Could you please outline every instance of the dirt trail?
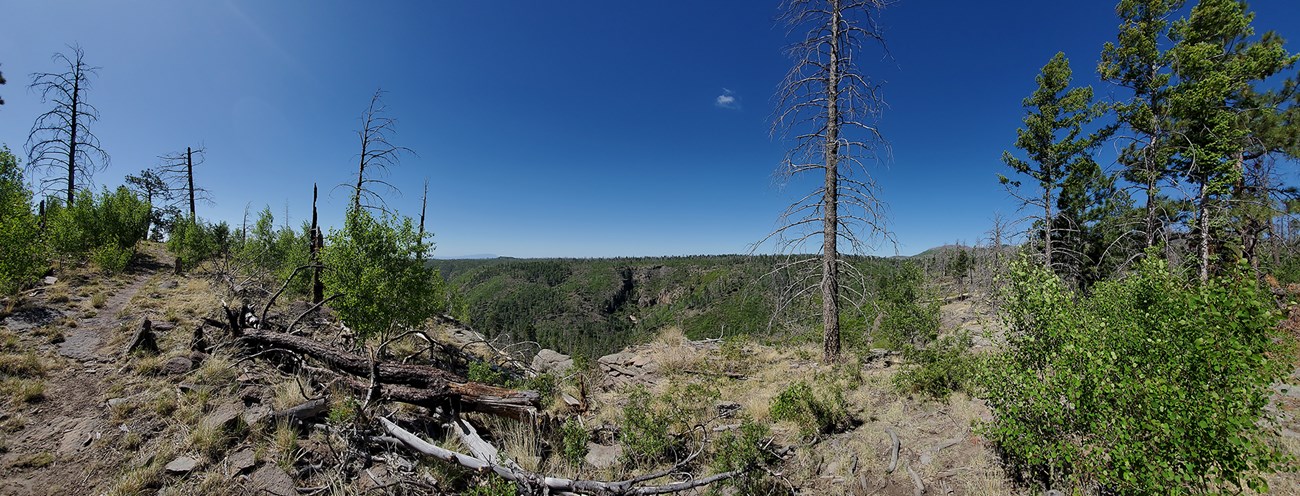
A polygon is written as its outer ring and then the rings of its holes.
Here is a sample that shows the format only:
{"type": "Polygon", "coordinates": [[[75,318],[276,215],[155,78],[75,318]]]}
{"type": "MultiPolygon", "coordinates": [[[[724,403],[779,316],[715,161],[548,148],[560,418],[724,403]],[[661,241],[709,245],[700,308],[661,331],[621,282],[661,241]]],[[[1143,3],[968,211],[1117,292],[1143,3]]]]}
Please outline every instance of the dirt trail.
{"type": "Polygon", "coordinates": [[[120,428],[113,423],[111,409],[103,402],[111,378],[117,374],[116,351],[104,347],[123,324],[134,327],[140,319],[124,311],[132,300],[169,262],[163,250],[147,250],[140,253],[127,272],[116,278],[125,284],[115,286],[107,282],[102,290],[110,293],[100,307],[77,318],[75,327],[60,326],[65,340],[57,345],[57,354],[70,360],[50,360],[46,374],[44,400],[2,415],[18,422],[23,428],[6,437],[7,452],[0,456],[0,495],[19,494],[90,494],[92,485],[108,476],[111,460],[121,456],[99,441],[120,428]],[[17,471],[15,465],[50,455],[49,465],[36,471],[17,471]]]}

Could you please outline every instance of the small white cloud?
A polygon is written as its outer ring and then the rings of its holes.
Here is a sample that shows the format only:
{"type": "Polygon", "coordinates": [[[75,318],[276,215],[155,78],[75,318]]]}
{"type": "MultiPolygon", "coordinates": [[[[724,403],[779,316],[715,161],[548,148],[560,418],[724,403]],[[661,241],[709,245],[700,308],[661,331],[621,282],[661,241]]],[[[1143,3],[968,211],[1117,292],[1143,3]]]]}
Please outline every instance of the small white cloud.
{"type": "Polygon", "coordinates": [[[720,108],[732,110],[736,110],[740,109],[740,104],[739,100],[731,90],[723,88],[723,93],[715,98],[715,105],[720,108]]]}

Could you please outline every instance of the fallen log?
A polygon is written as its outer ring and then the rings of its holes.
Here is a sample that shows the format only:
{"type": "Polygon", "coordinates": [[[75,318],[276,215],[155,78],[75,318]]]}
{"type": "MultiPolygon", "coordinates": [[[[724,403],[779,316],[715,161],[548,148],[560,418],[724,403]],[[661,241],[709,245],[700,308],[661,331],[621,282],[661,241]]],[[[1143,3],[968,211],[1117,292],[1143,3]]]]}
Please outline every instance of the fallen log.
{"type": "MultiPolygon", "coordinates": [[[[456,411],[475,411],[521,419],[532,417],[540,405],[540,395],[534,391],[509,389],[471,381],[450,372],[426,365],[391,363],[380,363],[374,367],[375,379],[384,397],[397,401],[433,408],[446,407],[456,411]]],[[[369,390],[373,361],[368,357],[335,348],[309,338],[254,329],[243,329],[238,342],[253,347],[285,349],[315,359],[332,371],[358,378],[365,378],[365,382],[350,377],[340,377],[349,388],[364,392],[369,390]]]]}
{"type": "Polygon", "coordinates": [[[657,486],[639,486],[645,482],[668,475],[678,466],[666,471],[622,481],[579,480],[551,477],[492,462],[439,447],[422,439],[385,418],[378,418],[387,432],[404,446],[423,454],[481,472],[491,471],[504,479],[537,489],[544,489],[549,493],[560,492],[606,495],[646,495],[675,493],[692,489],[740,475],[744,470],[729,471],[701,478],[691,478],[683,481],[657,486]]]}

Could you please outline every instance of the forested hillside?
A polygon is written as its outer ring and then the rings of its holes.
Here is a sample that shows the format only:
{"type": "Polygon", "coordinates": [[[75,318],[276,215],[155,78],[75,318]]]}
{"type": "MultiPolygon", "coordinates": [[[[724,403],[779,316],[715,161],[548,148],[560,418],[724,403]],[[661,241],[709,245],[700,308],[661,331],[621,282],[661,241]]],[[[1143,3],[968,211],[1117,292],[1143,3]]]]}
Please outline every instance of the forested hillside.
{"type": "MultiPolygon", "coordinates": [[[[808,282],[792,279],[788,257],[722,255],[716,256],[594,259],[539,259],[439,260],[430,262],[445,277],[454,296],[453,314],[487,336],[538,342],[540,346],[593,357],[616,351],[626,345],[643,342],[664,326],[678,326],[691,339],[714,338],[738,335],[794,335],[815,326],[817,315],[809,310],[812,297],[806,290],[808,282]]],[[[882,304],[907,310],[882,317],[882,339],[891,342],[908,339],[916,329],[933,331],[933,326],[907,323],[918,319],[937,323],[937,310],[922,307],[923,275],[919,266],[901,258],[851,257],[854,277],[850,284],[854,302],[845,312],[845,339],[852,344],[863,344],[865,327],[873,322],[882,304]]]]}

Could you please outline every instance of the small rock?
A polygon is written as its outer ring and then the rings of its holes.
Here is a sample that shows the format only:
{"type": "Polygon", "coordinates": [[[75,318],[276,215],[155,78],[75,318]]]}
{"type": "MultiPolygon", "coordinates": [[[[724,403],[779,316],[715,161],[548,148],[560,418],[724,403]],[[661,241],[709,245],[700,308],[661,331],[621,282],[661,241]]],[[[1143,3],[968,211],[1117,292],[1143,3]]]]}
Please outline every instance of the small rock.
{"type": "Polygon", "coordinates": [[[160,286],[164,289],[174,289],[178,287],[179,283],[175,280],[170,280],[164,283],[160,286]]]}
{"type": "Polygon", "coordinates": [[[52,276],[47,276],[43,278],[43,283],[46,285],[51,285],[55,284],[58,280],[56,277],[52,276]]]}
{"type": "Polygon", "coordinates": [[[198,465],[198,460],[194,458],[186,456],[182,456],[173,460],[165,466],[165,470],[170,473],[177,474],[182,474],[192,472],[198,465]]]}
{"type": "Polygon", "coordinates": [[[719,402],[716,406],[719,416],[725,418],[730,418],[740,411],[742,407],[739,403],[733,402],[719,402]]]}
{"type": "Polygon", "coordinates": [[[251,428],[259,426],[263,422],[272,414],[268,406],[257,405],[248,408],[240,415],[245,424],[251,428]]]}
{"type": "Polygon", "coordinates": [[[129,399],[123,398],[112,398],[106,401],[109,407],[116,407],[127,403],[129,399]]]}
{"type": "Polygon", "coordinates": [[[584,459],[586,463],[596,468],[601,469],[612,467],[617,465],[623,453],[623,449],[621,445],[608,446],[595,443],[588,443],[588,453],[584,459]]]}
{"type": "Polygon", "coordinates": [[[166,362],[161,369],[161,373],[164,375],[177,375],[189,372],[193,367],[193,363],[191,359],[187,357],[174,357],[166,362]]]}
{"type": "Polygon", "coordinates": [[[227,403],[218,407],[215,411],[204,418],[201,425],[207,428],[225,430],[233,427],[236,420],[240,417],[244,410],[242,404],[232,403],[227,403]]]}
{"type": "Polygon", "coordinates": [[[265,464],[250,476],[250,486],[256,494],[267,494],[279,496],[296,496],[298,492],[292,478],[275,464],[265,464]]]}
{"type": "Polygon", "coordinates": [[[228,476],[233,477],[242,473],[252,468],[256,463],[255,453],[250,449],[246,448],[228,457],[226,461],[230,471],[228,476]]]}

